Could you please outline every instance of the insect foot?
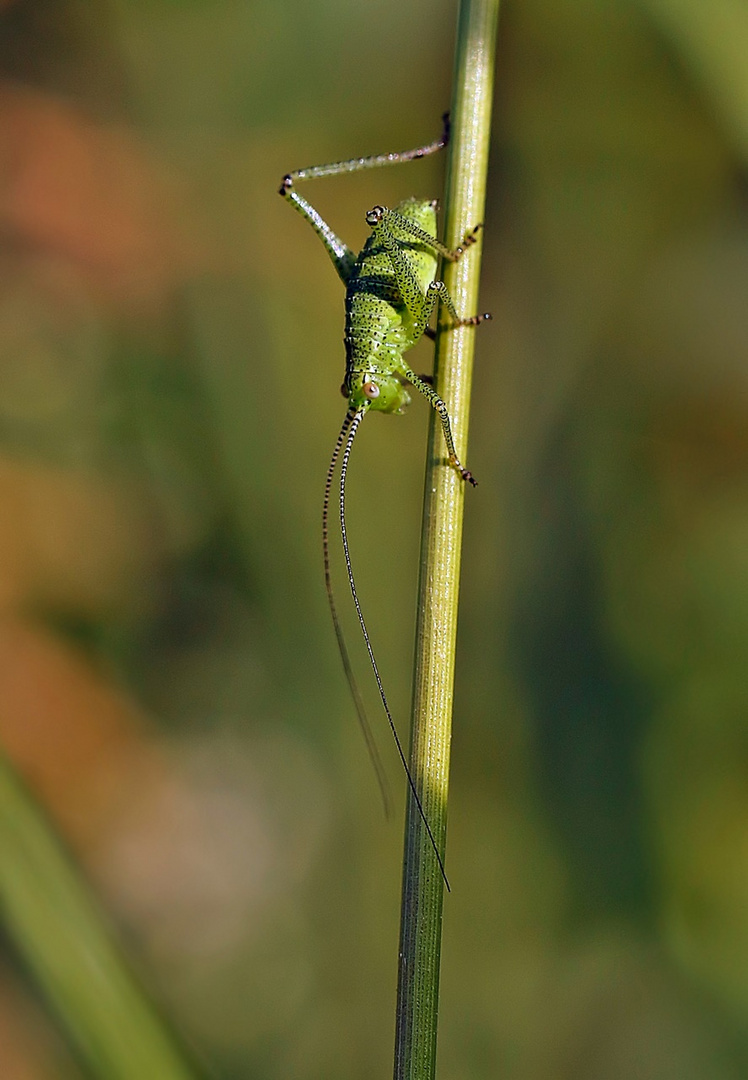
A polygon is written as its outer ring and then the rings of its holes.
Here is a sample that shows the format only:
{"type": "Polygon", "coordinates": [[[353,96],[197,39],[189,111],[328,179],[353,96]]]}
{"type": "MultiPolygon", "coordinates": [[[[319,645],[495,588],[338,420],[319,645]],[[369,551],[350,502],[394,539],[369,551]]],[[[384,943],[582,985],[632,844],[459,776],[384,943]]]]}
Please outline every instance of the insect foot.
{"type": "Polygon", "coordinates": [[[480,222],[473,229],[468,231],[462,241],[461,245],[455,249],[455,257],[458,258],[471,246],[477,241],[478,235],[484,226],[484,223],[480,222]]]}
{"type": "Polygon", "coordinates": [[[443,149],[449,144],[451,132],[450,112],[445,112],[442,116],[442,133],[439,139],[432,146],[420,148],[414,152],[413,157],[417,159],[423,157],[437,149],[443,149]]]}
{"type": "Polygon", "coordinates": [[[477,487],[478,483],[471,472],[462,466],[455,454],[450,454],[449,459],[450,464],[458,471],[462,478],[464,480],[470,483],[473,487],[477,487]]]}
{"type": "Polygon", "coordinates": [[[486,321],[491,321],[493,317],[489,311],[484,313],[480,314],[460,320],[458,324],[460,326],[477,326],[486,321]]]}

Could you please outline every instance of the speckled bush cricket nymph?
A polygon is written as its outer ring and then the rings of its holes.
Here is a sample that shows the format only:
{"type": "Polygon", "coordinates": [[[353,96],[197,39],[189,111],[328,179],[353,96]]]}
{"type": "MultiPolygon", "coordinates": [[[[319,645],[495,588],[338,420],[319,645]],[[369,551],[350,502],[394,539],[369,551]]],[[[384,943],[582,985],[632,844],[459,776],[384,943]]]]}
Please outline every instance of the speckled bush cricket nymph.
{"type": "Polygon", "coordinates": [[[419,376],[405,363],[404,355],[423,335],[436,336],[427,324],[438,298],[449,316],[449,328],[475,326],[491,316],[487,314],[461,318],[443,282],[436,279],[439,257],[455,262],[477,238],[481,225],[476,225],[454,251],[436,239],[436,201],[407,198],[391,210],[377,205],[365,215],[372,232],[358,256],[337,236],[309,202],[296,192],[294,182],[412,161],[435,153],[448,145],[449,123],[445,115],[443,133],[437,141],[408,151],[355,159],[298,170],[284,177],[279,191],[309,223],[320,238],[346,288],[345,309],[346,372],[341,390],[349,405],[328,467],[323,504],[323,542],[326,588],[342,662],[366,743],[386,803],[387,799],[384,773],[353,672],[335,605],[330,574],[329,541],[329,507],[335,468],[340,458],[339,510],[342,541],[349,583],[356,611],[383,705],[407,779],[446,884],[449,889],[443,862],[414,783],[386,696],[356,590],[348,544],[345,515],[345,484],[352,443],[366,412],[402,413],[410,401],[406,382],[423,394],[438,413],[447,447],[449,464],[466,480],[475,485],[473,475],[461,464],[455,449],[447,406],[434,390],[429,377],[419,376]]]}

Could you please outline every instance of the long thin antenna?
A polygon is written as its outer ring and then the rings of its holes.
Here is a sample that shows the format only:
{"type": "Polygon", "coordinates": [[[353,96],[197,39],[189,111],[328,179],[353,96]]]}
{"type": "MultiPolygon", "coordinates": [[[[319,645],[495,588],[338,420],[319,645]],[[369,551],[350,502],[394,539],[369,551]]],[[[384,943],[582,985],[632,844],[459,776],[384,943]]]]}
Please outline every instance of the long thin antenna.
{"type": "Polygon", "coordinates": [[[414,783],[407,761],[388,703],[359,601],[354,578],[347,537],[345,517],[345,484],[349,460],[353,442],[360,423],[367,411],[365,407],[356,411],[350,409],[340,434],[334,457],[338,456],[341,443],[345,440],[345,447],[341,463],[340,480],[340,525],[346,565],[350,587],[362,632],[383,705],[410,788],[436,857],[447,891],[451,891],[443,861],[414,783]]]}
{"type": "Polygon", "coordinates": [[[354,702],[358,720],[377,779],[383,803],[385,816],[389,818],[392,810],[391,796],[384,768],[365,709],[364,704],[353,671],[334,600],[330,569],[329,536],[329,508],[334,470],[342,447],[351,424],[356,414],[351,408],[347,413],[337,439],[327,472],[323,504],[322,533],[326,590],[335,633],[346,679],[354,702]]]}

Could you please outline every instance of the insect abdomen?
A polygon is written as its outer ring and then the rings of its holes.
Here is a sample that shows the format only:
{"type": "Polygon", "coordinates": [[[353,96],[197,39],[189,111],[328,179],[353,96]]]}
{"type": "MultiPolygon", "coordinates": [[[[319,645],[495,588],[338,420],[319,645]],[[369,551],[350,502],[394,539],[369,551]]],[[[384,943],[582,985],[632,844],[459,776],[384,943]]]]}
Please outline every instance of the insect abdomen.
{"type": "MultiPolygon", "coordinates": [[[[423,331],[423,326],[416,327],[401,293],[391,258],[372,235],[367,241],[347,282],[345,343],[346,347],[346,375],[344,385],[351,408],[357,409],[363,404],[378,411],[401,412],[411,399],[401,382],[402,354],[413,345],[423,331]]],[[[432,250],[398,227],[395,219],[394,230],[403,233],[400,241],[408,253],[408,261],[414,277],[413,289],[424,293],[436,275],[437,260],[432,250]]],[[[409,198],[395,207],[395,213],[416,225],[430,236],[435,236],[436,226],[435,203],[409,198]]]]}

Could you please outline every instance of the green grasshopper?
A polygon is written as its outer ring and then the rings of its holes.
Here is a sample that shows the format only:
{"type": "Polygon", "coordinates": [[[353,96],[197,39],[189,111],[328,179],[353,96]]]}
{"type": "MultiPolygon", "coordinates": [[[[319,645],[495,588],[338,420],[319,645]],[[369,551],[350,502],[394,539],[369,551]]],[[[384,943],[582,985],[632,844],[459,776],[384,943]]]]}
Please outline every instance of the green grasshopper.
{"type": "Polygon", "coordinates": [[[326,588],[339,650],[361,727],[387,809],[388,799],[384,772],[350,662],[332,591],[329,549],[329,509],[335,468],[340,457],[339,513],[343,548],[351,593],[381,699],[409,785],[432,846],[445,884],[449,887],[441,855],[419,798],[386,696],[357,593],[349,551],[345,514],[346,475],[353,442],[363,417],[370,411],[402,413],[411,400],[405,382],[419,389],[439,415],[448,452],[448,460],[464,480],[477,484],[471,473],[461,463],[455,449],[447,406],[434,390],[429,376],[419,376],[405,363],[404,354],[423,336],[436,337],[428,324],[438,298],[451,318],[450,327],[474,326],[491,317],[488,313],[461,319],[443,282],[436,278],[439,257],[455,262],[476,239],[482,225],[475,225],[457,249],[448,249],[436,236],[436,202],[407,198],[392,210],[377,205],[365,215],[372,232],[358,257],[332,230],[312,205],[294,190],[295,181],[346,173],[424,158],[446,147],[449,137],[448,113],[440,139],[416,149],[311,167],[288,174],[283,178],[279,193],[308,221],[323,243],[346,289],[345,312],[346,375],[340,391],[348,401],[348,409],[328,467],[323,504],[323,546],[326,588]]]}

